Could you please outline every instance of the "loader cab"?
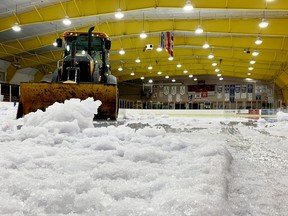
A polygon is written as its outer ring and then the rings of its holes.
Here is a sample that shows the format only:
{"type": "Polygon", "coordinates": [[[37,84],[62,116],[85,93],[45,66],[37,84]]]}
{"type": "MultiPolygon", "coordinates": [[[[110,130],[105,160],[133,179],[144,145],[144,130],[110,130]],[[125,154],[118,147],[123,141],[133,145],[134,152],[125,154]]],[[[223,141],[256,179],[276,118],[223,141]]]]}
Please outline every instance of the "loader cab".
{"type": "Polygon", "coordinates": [[[75,76],[75,82],[105,82],[105,77],[111,74],[109,58],[109,51],[111,47],[111,42],[108,37],[105,33],[92,33],[89,37],[89,33],[85,32],[64,32],[64,39],[65,41],[64,46],[63,59],[60,61],[59,66],[61,72],[59,74],[60,81],[73,80],[75,76]],[[75,68],[71,71],[75,71],[73,75],[70,74],[71,68],[75,68]]]}

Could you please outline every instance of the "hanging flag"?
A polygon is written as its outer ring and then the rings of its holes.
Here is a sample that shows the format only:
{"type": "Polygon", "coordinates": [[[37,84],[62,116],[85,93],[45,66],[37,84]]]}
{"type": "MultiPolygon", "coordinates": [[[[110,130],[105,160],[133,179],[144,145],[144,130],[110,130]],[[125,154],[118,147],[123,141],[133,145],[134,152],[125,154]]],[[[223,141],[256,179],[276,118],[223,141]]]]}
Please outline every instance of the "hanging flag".
{"type": "Polygon", "coordinates": [[[164,42],[165,36],[164,32],[161,32],[160,41],[160,47],[164,49],[165,47],[164,46],[164,42]]]}
{"type": "Polygon", "coordinates": [[[174,36],[172,32],[165,32],[165,49],[170,55],[171,56],[173,57],[174,40],[174,36]]]}

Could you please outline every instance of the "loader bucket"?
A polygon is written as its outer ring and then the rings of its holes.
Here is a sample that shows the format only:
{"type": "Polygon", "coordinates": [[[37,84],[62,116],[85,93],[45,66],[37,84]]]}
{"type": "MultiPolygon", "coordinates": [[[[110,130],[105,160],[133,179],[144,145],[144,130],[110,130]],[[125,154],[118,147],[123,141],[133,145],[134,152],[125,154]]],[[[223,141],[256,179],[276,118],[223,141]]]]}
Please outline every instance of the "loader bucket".
{"type": "Polygon", "coordinates": [[[49,106],[56,102],[63,103],[65,100],[73,98],[78,98],[82,100],[92,97],[96,100],[100,100],[102,104],[98,109],[98,114],[94,117],[97,119],[109,119],[113,120],[117,119],[118,111],[118,92],[117,85],[100,84],[82,83],[78,84],[74,83],[20,83],[20,97],[17,114],[16,118],[20,118],[29,113],[37,111],[38,109],[45,110],[49,106]]]}

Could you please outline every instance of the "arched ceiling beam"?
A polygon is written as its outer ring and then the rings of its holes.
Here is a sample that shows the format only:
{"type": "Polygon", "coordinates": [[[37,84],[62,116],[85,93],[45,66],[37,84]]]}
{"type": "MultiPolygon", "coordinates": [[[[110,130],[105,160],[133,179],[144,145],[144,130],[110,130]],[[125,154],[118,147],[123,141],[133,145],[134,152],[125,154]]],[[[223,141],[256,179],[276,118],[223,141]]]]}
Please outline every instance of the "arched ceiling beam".
{"type": "MultiPolygon", "coordinates": [[[[242,27],[237,27],[233,28],[231,32],[227,33],[227,21],[211,20],[207,22],[208,40],[213,46],[213,41],[215,41],[215,47],[219,43],[225,43],[232,47],[235,45],[242,44],[242,46],[251,47],[256,47],[254,42],[259,34],[258,33],[255,27],[258,23],[258,20],[242,21],[244,23],[240,24],[236,21],[235,26],[244,26],[242,27]],[[225,40],[231,37],[231,41],[225,40]],[[222,26],[220,27],[214,27],[216,26],[222,26]],[[250,27],[254,25],[254,28],[250,27]]],[[[14,55],[24,51],[28,51],[51,45],[59,35],[55,33],[44,35],[39,35],[26,39],[2,43],[0,47],[0,58],[5,57],[6,53],[14,55]]],[[[176,21],[150,21],[145,25],[151,34],[156,34],[162,31],[187,32],[188,35],[186,40],[191,41],[191,40],[204,42],[206,38],[206,34],[201,36],[196,36],[192,34],[193,30],[192,26],[197,25],[197,21],[178,20],[176,21]],[[172,30],[172,23],[175,22],[175,26],[172,30]]],[[[277,19],[273,25],[277,27],[271,28],[261,35],[265,42],[260,46],[267,49],[288,50],[287,40],[283,39],[288,35],[288,28],[282,28],[286,19],[277,19]]],[[[97,25],[100,32],[111,32],[111,38],[118,37],[123,37],[125,40],[125,37],[137,37],[142,30],[142,24],[137,21],[129,21],[123,22],[97,25]]],[[[87,31],[88,27],[77,29],[79,31],[87,31]]],[[[126,47],[130,47],[128,43],[126,47]]],[[[184,39],[182,43],[185,43],[184,39]]]]}
{"type": "MultiPolygon", "coordinates": [[[[20,24],[23,25],[55,21],[63,19],[66,14],[70,17],[73,18],[88,16],[111,14],[115,12],[118,6],[114,1],[86,0],[74,0],[52,5],[35,10],[19,14],[16,17],[12,16],[6,17],[0,20],[1,23],[0,32],[9,30],[14,23],[16,18],[18,19],[20,24]],[[62,7],[64,3],[66,7],[62,7]]],[[[220,10],[237,10],[241,9],[260,10],[288,10],[288,1],[274,2],[267,5],[264,0],[243,0],[239,1],[231,0],[230,1],[224,0],[206,0],[204,1],[197,1],[194,5],[195,8],[202,9],[210,9],[212,8],[220,10]]],[[[126,1],[122,10],[127,12],[131,11],[155,8],[177,8],[181,9],[185,3],[184,1],[160,0],[156,2],[155,0],[147,0],[143,1],[129,1],[129,5],[126,1]]]]}

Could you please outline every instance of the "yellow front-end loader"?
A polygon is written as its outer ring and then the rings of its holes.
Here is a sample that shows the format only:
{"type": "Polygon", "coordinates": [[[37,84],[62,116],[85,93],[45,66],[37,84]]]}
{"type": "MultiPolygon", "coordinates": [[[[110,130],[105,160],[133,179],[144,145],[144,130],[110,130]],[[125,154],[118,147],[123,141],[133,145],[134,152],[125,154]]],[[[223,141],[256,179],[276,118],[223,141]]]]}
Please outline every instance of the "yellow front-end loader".
{"type": "MultiPolygon", "coordinates": [[[[113,120],[117,119],[118,111],[118,95],[117,80],[115,76],[111,75],[109,56],[109,51],[111,47],[111,42],[105,33],[93,33],[94,27],[91,27],[88,32],[75,32],[73,31],[64,33],[65,48],[64,51],[63,59],[59,60],[57,66],[50,83],[20,83],[20,97],[17,114],[16,118],[21,118],[26,114],[37,111],[39,109],[44,110],[49,106],[56,102],[63,103],[66,99],[77,98],[83,100],[89,97],[92,97],[96,100],[100,100],[103,104],[98,108],[98,112],[95,116],[96,119],[109,119],[113,120]]],[[[57,38],[57,46],[62,48],[62,40],[57,38]]]]}

